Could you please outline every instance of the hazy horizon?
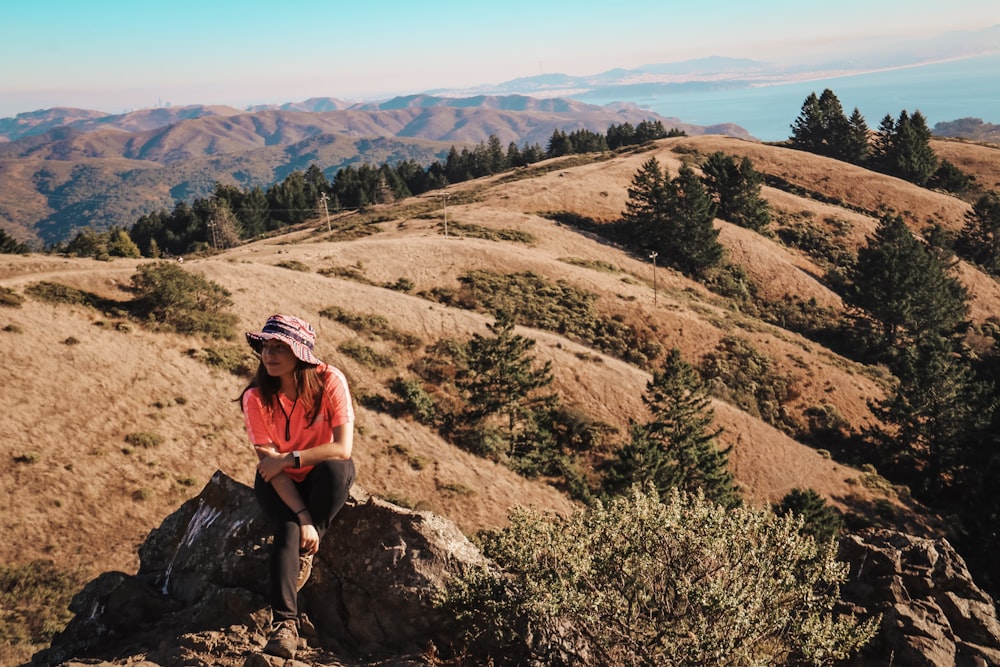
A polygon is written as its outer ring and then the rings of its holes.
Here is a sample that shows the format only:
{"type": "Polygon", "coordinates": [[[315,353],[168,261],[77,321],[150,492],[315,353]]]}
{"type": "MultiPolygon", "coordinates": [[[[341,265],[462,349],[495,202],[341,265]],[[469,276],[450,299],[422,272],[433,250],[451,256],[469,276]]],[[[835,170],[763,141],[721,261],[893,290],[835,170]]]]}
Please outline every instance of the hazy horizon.
{"type": "Polygon", "coordinates": [[[375,4],[292,0],[279,7],[261,0],[198,2],[183,0],[165,5],[143,6],[121,0],[101,0],[85,3],[55,0],[47,3],[19,3],[6,9],[0,29],[0,118],[51,107],[76,107],[111,113],[169,105],[222,104],[240,108],[326,97],[348,100],[380,99],[432,90],[484,86],[541,74],[592,75],[614,69],[718,56],[791,64],[834,54],[848,55],[860,45],[924,38],[949,32],[979,30],[1000,24],[1000,4],[992,0],[954,0],[943,13],[933,0],[874,2],[855,0],[815,3],[804,13],[799,2],[779,0],[755,8],[737,0],[713,2],[710,13],[699,7],[641,0],[624,0],[612,9],[596,0],[537,2],[510,0],[502,6],[430,1],[417,5],[396,0],[375,4]]]}

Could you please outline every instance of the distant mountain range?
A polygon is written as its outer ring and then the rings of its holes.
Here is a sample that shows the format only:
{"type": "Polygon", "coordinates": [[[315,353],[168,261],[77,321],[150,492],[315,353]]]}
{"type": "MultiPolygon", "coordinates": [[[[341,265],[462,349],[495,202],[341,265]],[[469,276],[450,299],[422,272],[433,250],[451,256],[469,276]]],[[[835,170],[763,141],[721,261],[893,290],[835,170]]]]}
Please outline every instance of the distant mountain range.
{"type": "MultiPolygon", "coordinates": [[[[330,179],[342,166],[413,160],[424,165],[444,158],[452,146],[473,146],[494,136],[507,143],[546,145],[554,130],[605,132],[610,125],[654,120],[692,135],[723,134],[751,139],[747,131],[735,123],[701,126],[665,117],[629,101],[674,92],[739,88],[968,57],[1000,52],[1000,25],[981,30],[941,35],[933,38],[859,43],[850,55],[783,63],[716,57],[611,70],[590,76],[550,74],[515,79],[501,84],[461,90],[443,89],[376,102],[350,102],[326,96],[298,102],[245,108],[200,105],[139,110],[119,115],[74,108],[52,108],[0,119],[0,227],[20,241],[36,245],[65,241],[81,228],[106,229],[112,226],[130,227],[141,215],[210,193],[216,182],[266,187],[315,162],[330,179]]],[[[992,133],[993,125],[978,130],[992,133]]]]}
{"type": "Polygon", "coordinates": [[[692,135],[715,134],[749,137],[748,132],[733,124],[702,127],[663,117],[630,104],[598,106],[567,99],[541,99],[520,95],[459,98],[420,95],[353,105],[331,98],[319,98],[283,107],[248,111],[222,106],[198,106],[151,109],[116,115],[77,109],[59,108],[21,114],[0,124],[0,226],[20,241],[36,245],[64,241],[83,228],[102,230],[115,226],[128,228],[140,217],[155,210],[172,209],[176,202],[209,195],[218,181],[243,187],[269,186],[284,179],[292,171],[316,164],[331,179],[342,166],[413,160],[423,165],[444,159],[452,146],[474,146],[494,135],[506,144],[545,146],[555,129],[569,133],[579,128],[604,133],[610,125],[654,120],[692,135]]]}

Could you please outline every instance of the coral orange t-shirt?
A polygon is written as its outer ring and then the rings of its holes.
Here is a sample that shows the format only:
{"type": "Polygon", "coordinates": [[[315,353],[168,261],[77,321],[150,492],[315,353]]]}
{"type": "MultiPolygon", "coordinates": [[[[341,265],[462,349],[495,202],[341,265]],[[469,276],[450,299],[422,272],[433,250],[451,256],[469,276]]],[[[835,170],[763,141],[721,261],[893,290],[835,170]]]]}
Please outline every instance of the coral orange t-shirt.
{"type": "MultiPolygon", "coordinates": [[[[301,403],[297,403],[278,393],[278,399],[282,406],[270,409],[262,403],[258,387],[254,387],[244,393],[242,401],[244,420],[251,445],[273,444],[283,453],[303,450],[333,442],[333,428],[355,421],[354,410],[346,378],[340,370],[327,364],[322,364],[316,368],[324,382],[323,403],[313,423],[307,423],[308,413],[301,403]],[[286,414],[288,423],[289,440],[285,440],[286,414]]],[[[286,468],[285,473],[295,481],[302,482],[313,466],[306,466],[298,469],[286,468]]]]}

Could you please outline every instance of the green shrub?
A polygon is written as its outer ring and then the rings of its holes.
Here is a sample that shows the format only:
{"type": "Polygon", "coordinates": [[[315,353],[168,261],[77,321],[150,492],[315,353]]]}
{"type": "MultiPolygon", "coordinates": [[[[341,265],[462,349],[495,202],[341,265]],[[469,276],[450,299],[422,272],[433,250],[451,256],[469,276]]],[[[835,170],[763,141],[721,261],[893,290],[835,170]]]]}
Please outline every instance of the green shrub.
{"type": "Polygon", "coordinates": [[[636,488],[605,506],[599,503],[567,516],[544,515],[530,508],[512,511],[508,527],[483,535],[483,551],[492,565],[472,569],[448,583],[438,602],[458,619],[466,654],[478,664],[725,665],[828,665],[849,657],[874,636],[880,620],[835,615],[839,585],[845,581],[849,566],[835,561],[835,546],[800,534],[800,520],[744,506],[727,511],[699,496],[674,495],[662,502],[654,491],[636,488]]]}
{"type": "Polygon", "coordinates": [[[3,331],[10,333],[23,333],[23,328],[19,325],[15,323],[9,323],[3,327],[3,331]]]}
{"type": "Polygon", "coordinates": [[[204,334],[217,338],[232,338],[235,334],[236,316],[227,310],[232,306],[230,294],[224,287],[199,275],[186,271],[173,262],[157,262],[140,267],[132,279],[132,286],[136,294],[133,306],[136,313],[157,327],[183,334],[204,334]]]}
{"type": "Polygon", "coordinates": [[[298,260],[284,260],[277,263],[276,266],[290,270],[309,273],[311,269],[308,265],[298,260]]]}
{"type": "Polygon", "coordinates": [[[230,345],[221,347],[209,347],[198,350],[194,349],[188,350],[188,355],[212,367],[227,371],[232,374],[241,377],[249,377],[254,373],[258,365],[258,359],[249,352],[249,348],[245,346],[230,345]]]}
{"type": "Polygon", "coordinates": [[[41,301],[73,305],[83,305],[94,306],[99,299],[94,294],[58,283],[47,281],[39,281],[28,285],[25,289],[26,294],[41,301]]]}
{"type": "Polygon", "coordinates": [[[837,510],[828,505],[825,500],[813,489],[804,489],[793,488],[774,508],[775,513],[781,516],[791,513],[801,518],[803,522],[802,532],[809,535],[822,542],[828,541],[837,537],[842,529],[843,523],[837,510]]]}
{"type": "Polygon", "coordinates": [[[644,365],[662,354],[663,348],[654,332],[637,324],[628,323],[622,315],[598,313],[595,306],[597,295],[577,288],[563,281],[554,284],[531,272],[504,275],[477,269],[461,277],[463,289],[449,304],[490,312],[506,311],[513,314],[518,324],[556,332],[586,343],[604,352],[637,365],[644,365]]]}
{"type": "Polygon", "coordinates": [[[153,448],[162,444],[163,440],[162,436],[154,433],[146,432],[133,432],[125,436],[125,442],[131,445],[146,448],[153,448]]]}
{"type": "Polygon", "coordinates": [[[535,239],[531,234],[517,230],[503,228],[497,229],[482,226],[477,224],[469,223],[463,223],[452,221],[449,225],[449,233],[458,236],[484,239],[494,241],[510,241],[527,244],[535,243],[535,239]]]}
{"type": "Polygon", "coordinates": [[[717,348],[704,357],[699,367],[700,374],[710,385],[713,395],[737,406],[752,415],[788,432],[794,432],[796,425],[791,415],[785,410],[784,405],[793,398],[791,380],[778,373],[772,360],[757,350],[746,340],[735,336],[728,336],[721,340],[717,348]]]}
{"type": "Polygon", "coordinates": [[[320,316],[328,318],[345,325],[357,332],[370,334],[375,337],[394,342],[409,350],[413,350],[420,346],[421,342],[419,337],[400,331],[391,326],[388,319],[380,315],[351,312],[336,306],[330,306],[320,310],[320,316]]]}
{"type": "Polygon", "coordinates": [[[437,408],[433,399],[424,389],[421,383],[417,380],[398,377],[393,380],[390,386],[392,393],[398,397],[400,411],[411,414],[416,421],[423,424],[433,424],[437,415],[437,408]]]}
{"type": "Polygon", "coordinates": [[[0,287],[0,306],[17,308],[21,306],[25,300],[24,296],[7,287],[0,287]]]}
{"type": "Polygon", "coordinates": [[[341,344],[338,348],[339,351],[366,367],[374,369],[385,368],[390,368],[395,364],[395,360],[391,356],[382,353],[364,344],[354,340],[350,340],[341,344]]]}

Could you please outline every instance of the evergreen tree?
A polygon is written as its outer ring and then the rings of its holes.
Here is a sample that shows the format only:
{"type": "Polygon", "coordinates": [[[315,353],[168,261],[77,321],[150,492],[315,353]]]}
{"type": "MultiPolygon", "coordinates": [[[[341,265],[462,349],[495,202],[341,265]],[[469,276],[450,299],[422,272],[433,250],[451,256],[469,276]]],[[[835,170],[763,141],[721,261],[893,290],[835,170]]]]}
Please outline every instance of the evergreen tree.
{"type": "Polygon", "coordinates": [[[924,500],[933,502],[954,501],[953,493],[959,489],[967,477],[965,448],[974,436],[984,433],[989,414],[982,410],[985,387],[974,380],[970,364],[953,340],[929,333],[896,354],[891,368],[899,383],[890,395],[873,406],[873,413],[886,427],[873,430],[870,434],[887,456],[887,460],[906,480],[916,494],[924,500]]]}
{"type": "Polygon", "coordinates": [[[859,252],[852,276],[853,288],[848,296],[853,305],[863,310],[878,326],[883,350],[889,352],[898,347],[904,347],[927,336],[947,336],[953,334],[963,322],[967,311],[967,292],[958,280],[950,274],[950,268],[937,255],[916,239],[899,216],[887,215],[881,219],[874,235],[859,252]]]}
{"type": "Polygon", "coordinates": [[[803,522],[802,532],[813,537],[819,541],[826,542],[833,540],[840,534],[842,523],[839,513],[826,503],[825,499],[812,489],[805,489],[793,488],[773,509],[778,516],[784,516],[790,512],[802,518],[803,522]]]}
{"type": "Polygon", "coordinates": [[[870,152],[869,141],[869,129],[866,122],[856,106],[847,123],[847,129],[842,152],[842,159],[853,164],[864,165],[868,160],[870,152]]]}
{"type": "Polygon", "coordinates": [[[656,249],[666,245],[670,239],[670,211],[673,206],[673,195],[666,171],[661,169],[659,162],[654,156],[642,164],[634,176],[627,190],[628,197],[622,221],[628,239],[647,248],[656,249]]]}
{"type": "Polygon", "coordinates": [[[630,123],[626,122],[620,125],[611,124],[606,132],[606,142],[610,150],[614,150],[621,147],[637,144],[635,128],[630,123]]]}
{"type": "Polygon", "coordinates": [[[716,206],[701,180],[689,166],[683,165],[679,171],[679,175],[672,181],[674,209],[670,213],[672,233],[669,244],[658,249],[667,261],[686,274],[696,276],[721,262],[724,255],[724,249],[717,239],[719,232],[714,226],[716,206]]]}
{"type": "Polygon", "coordinates": [[[574,148],[568,134],[556,128],[550,138],[547,148],[547,157],[551,158],[568,155],[574,153],[574,148]]]}
{"type": "Polygon", "coordinates": [[[717,216],[732,223],[758,231],[763,230],[770,221],[770,210],[766,201],[761,198],[760,194],[763,176],[753,168],[752,160],[745,156],[738,165],[734,157],[721,152],[711,154],[702,167],[704,175],[703,180],[707,188],[713,195],[718,207],[717,216]]]}
{"type": "Polygon", "coordinates": [[[304,173],[296,169],[288,175],[283,181],[271,187],[268,192],[268,202],[271,213],[272,220],[288,225],[293,225],[301,223],[314,213],[314,208],[317,192],[308,193],[304,173]]]}
{"type": "Polygon", "coordinates": [[[239,225],[243,238],[250,239],[262,234],[267,230],[269,225],[270,215],[267,197],[260,186],[254,186],[246,193],[241,202],[241,206],[233,209],[239,221],[239,225]]]}
{"type": "Polygon", "coordinates": [[[977,199],[973,207],[966,215],[966,222],[956,242],[956,249],[965,258],[977,264],[994,276],[1000,275],[1000,196],[995,192],[988,192],[977,199]]]}
{"type": "Polygon", "coordinates": [[[697,275],[721,261],[724,252],[717,240],[718,230],[714,228],[715,204],[700,179],[690,167],[682,166],[677,178],[669,180],[666,170],[662,170],[655,157],[647,160],[633,178],[628,190],[628,197],[622,223],[626,239],[648,250],[656,251],[664,263],[689,275],[697,275]]]}
{"type": "Polygon", "coordinates": [[[488,139],[486,150],[487,150],[488,173],[491,174],[501,173],[509,168],[502,145],[498,136],[491,134],[488,139]]]}
{"type": "Polygon", "coordinates": [[[622,493],[636,483],[652,485],[662,498],[667,498],[671,490],[677,488],[691,493],[701,489],[707,497],[726,507],[737,506],[740,502],[738,491],[727,463],[729,450],[720,450],[715,441],[722,429],[712,429],[714,418],[708,389],[692,366],[683,360],[680,351],[675,348],[665,358],[662,370],[654,372],[643,397],[652,417],[645,424],[633,424],[631,439],[608,464],[604,482],[605,491],[613,496],[622,493]]]}
{"type": "Polygon", "coordinates": [[[553,382],[550,361],[538,366],[531,353],[536,341],[514,333],[515,322],[512,315],[500,310],[495,322],[487,327],[494,336],[488,337],[475,334],[465,349],[466,366],[456,378],[456,384],[467,405],[464,418],[476,430],[481,430],[489,418],[498,417],[502,422],[506,451],[494,452],[509,456],[514,454],[524,434],[534,432],[535,420],[539,413],[551,407],[553,398],[549,395],[539,395],[539,391],[553,382]]]}
{"type": "Polygon", "coordinates": [[[325,177],[321,168],[314,163],[311,163],[304,174],[304,198],[311,201],[316,201],[324,193],[329,194],[330,184],[325,177]]]}
{"type": "Polygon", "coordinates": [[[115,257],[136,258],[141,257],[141,252],[126,230],[117,228],[112,228],[108,233],[107,250],[109,255],[115,257]]]}
{"type": "Polygon", "coordinates": [[[0,230],[0,254],[25,254],[31,251],[30,250],[27,245],[19,242],[1,228],[0,230]]]}
{"type": "Polygon", "coordinates": [[[790,141],[792,147],[810,152],[818,153],[822,152],[825,137],[822,113],[817,95],[813,91],[804,101],[799,115],[793,123],[790,141]]]}
{"type": "Polygon", "coordinates": [[[69,242],[63,250],[66,253],[81,257],[108,258],[108,235],[88,228],[79,231],[69,242]]]}
{"type": "Polygon", "coordinates": [[[927,126],[925,117],[917,110],[910,117],[904,109],[896,123],[896,129],[890,161],[892,174],[921,186],[925,186],[937,170],[937,158],[930,145],[931,133],[927,126]]]}
{"type": "Polygon", "coordinates": [[[881,121],[875,136],[875,140],[871,152],[871,164],[874,169],[884,173],[892,173],[892,163],[894,158],[896,133],[895,126],[895,121],[891,115],[886,114],[881,121]]]}
{"type": "Polygon", "coordinates": [[[849,122],[837,97],[831,89],[825,89],[819,98],[818,103],[820,114],[823,140],[820,153],[841,160],[845,159],[845,146],[847,142],[849,131],[849,122]]]}

